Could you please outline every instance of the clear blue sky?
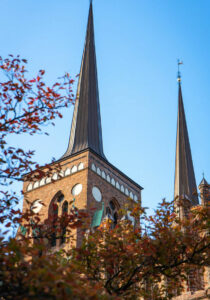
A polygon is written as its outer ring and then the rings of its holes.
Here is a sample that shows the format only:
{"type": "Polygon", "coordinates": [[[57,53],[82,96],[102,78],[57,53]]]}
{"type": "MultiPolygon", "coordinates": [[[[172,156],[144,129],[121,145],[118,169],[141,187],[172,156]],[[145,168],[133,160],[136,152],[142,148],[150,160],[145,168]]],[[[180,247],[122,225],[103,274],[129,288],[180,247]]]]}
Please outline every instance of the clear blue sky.
{"type": "MultiPolygon", "coordinates": [[[[143,195],[143,205],[153,209],[164,196],[170,201],[173,197],[177,108],[177,84],[176,80],[177,66],[176,61],[178,57],[185,62],[182,68],[183,96],[197,184],[201,181],[203,171],[207,180],[210,181],[210,45],[210,0],[180,0],[172,1],[168,0],[94,0],[94,10],[95,32],[103,135],[104,150],[108,160],[138,183],[144,187],[143,195]]],[[[47,70],[47,83],[53,82],[66,71],[75,76],[79,71],[84,42],[89,4],[89,0],[38,0],[34,1],[24,0],[1,0],[0,34],[1,38],[0,55],[4,57],[9,53],[18,54],[29,60],[30,74],[34,74],[40,69],[47,70]]],[[[50,161],[52,157],[58,158],[65,152],[68,142],[73,108],[63,111],[64,119],[56,121],[56,126],[48,129],[50,136],[22,137],[12,137],[13,145],[36,150],[36,159],[41,164],[50,161]]]]}

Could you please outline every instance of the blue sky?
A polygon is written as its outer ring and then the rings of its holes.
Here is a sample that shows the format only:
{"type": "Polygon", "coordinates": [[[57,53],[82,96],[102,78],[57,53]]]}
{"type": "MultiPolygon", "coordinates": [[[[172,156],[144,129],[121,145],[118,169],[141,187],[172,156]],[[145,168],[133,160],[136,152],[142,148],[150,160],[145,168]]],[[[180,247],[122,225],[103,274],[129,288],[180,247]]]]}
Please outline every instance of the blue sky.
{"type": "MultiPolygon", "coordinates": [[[[203,171],[207,180],[210,181],[210,80],[210,20],[209,16],[210,6],[209,0],[179,0],[175,1],[165,0],[93,0],[100,99],[104,148],[105,154],[109,161],[145,188],[142,195],[144,205],[154,209],[163,196],[172,201],[174,181],[177,108],[177,58],[183,59],[182,74],[183,96],[197,184],[201,181],[203,171]]],[[[89,0],[41,0],[32,1],[26,0],[1,0],[0,34],[1,38],[0,55],[4,57],[11,53],[28,59],[30,75],[36,74],[39,69],[45,69],[47,73],[46,80],[51,83],[68,71],[73,77],[79,72],[84,42],[89,4],[89,0]]],[[[59,158],[65,151],[68,143],[73,107],[63,111],[64,118],[55,122],[56,126],[48,130],[50,136],[41,135],[32,137],[11,137],[13,145],[36,150],[36,160],[41,164],[50,161],[52,157],[59,158]]]]}

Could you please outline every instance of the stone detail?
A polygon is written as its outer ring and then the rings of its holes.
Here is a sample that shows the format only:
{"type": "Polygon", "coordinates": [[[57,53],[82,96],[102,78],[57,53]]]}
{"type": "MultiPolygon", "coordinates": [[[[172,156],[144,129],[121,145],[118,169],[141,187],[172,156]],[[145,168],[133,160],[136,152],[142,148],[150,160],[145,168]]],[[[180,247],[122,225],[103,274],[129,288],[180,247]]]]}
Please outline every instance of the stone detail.
{"type": "Polygon", "coordinates": [[[137,202],[138,201],[138,197],[135,193],[135,191],[130,189],[127,185],[126,183],[119,183],[119,181],[116,181],[116,180],[113,176],[108,174],[103,170],[102,170],[100,165],[100,168],[95,165],[97,164],[92,163],[91,166],[91,170],[101,177],[109,183],[114,187],[133,200],[137,202]]]}
{"type": "Polygon", "coordinates": [[[70,169],[69,167],[64,170],[63,170],[58,174],[59,173],[54,173],[51,177],[43,178],[39,181],[37,181],[34,183],[29,183],[26,190],[28,192],[33,191],[31,190],[36,189],[50,183],[52,183],[52,181],[55,181],[67,176],[71,175],[75,173],[84,169],[84,163],[81,162],[77,165],[73,165],[70,169]]]}

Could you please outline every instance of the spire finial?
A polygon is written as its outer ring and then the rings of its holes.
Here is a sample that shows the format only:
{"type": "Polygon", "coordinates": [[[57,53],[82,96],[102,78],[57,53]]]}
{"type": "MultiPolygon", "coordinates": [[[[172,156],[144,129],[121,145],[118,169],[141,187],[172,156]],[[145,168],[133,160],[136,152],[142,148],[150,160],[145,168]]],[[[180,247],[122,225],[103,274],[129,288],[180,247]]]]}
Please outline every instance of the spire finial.
{"type": "Polygon", "coordinates": [[[205,176],[204,171],[202,174],[204,180],[205,176]]]}
{"type": "Polygon", "coordinates": [[[180,65],[184,64],[182,63],[184,62],[179,59],[177,59],[178,71],[177,76],[177,80],[180,85],[181,82],[181,78],[180,65]]]}

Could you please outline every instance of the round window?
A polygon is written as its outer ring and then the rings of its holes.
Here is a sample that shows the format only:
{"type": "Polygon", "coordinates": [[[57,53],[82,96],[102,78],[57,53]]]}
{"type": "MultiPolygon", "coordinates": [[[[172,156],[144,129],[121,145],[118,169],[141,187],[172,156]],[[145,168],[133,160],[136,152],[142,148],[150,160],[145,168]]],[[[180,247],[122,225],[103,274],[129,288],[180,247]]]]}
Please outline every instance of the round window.
{"type": "Polygon", "coordinates": [[[100,202],[102,199],[102,195],[100,191],[97,187],[94,186],[92,189],[92,194],[94,198],[97,202],[100,202]]]}
{"type": "Polygon", "coordinates": [[[79,195],[81,193],[82,189],[82,184],[76,184],[72,189],[72,195],[75,196],[79,195]]]}

